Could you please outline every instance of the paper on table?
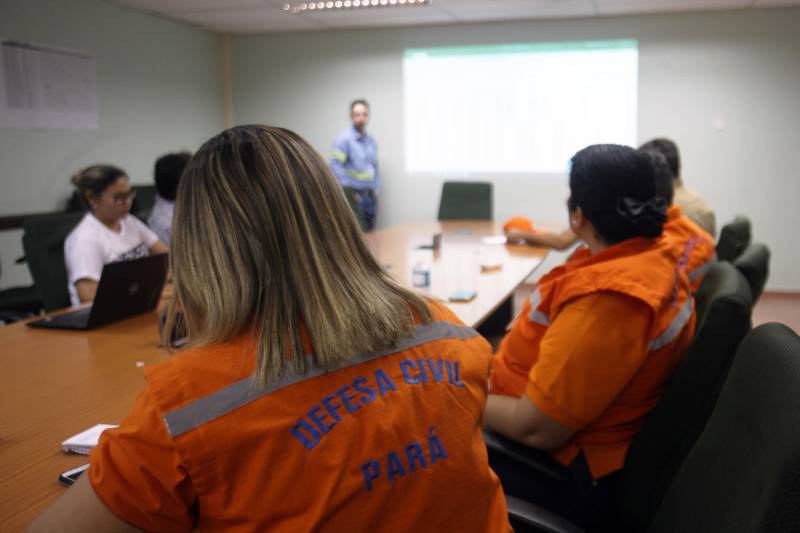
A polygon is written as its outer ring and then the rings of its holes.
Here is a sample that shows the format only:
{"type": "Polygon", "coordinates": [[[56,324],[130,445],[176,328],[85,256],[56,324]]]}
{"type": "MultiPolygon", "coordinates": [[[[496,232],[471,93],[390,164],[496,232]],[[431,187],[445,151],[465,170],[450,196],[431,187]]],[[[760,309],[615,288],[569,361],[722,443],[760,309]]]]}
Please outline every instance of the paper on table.
{"type": "Polygon", "coordinates": [[[492,236],[486,236],[482,237],[481,241],[485,244],[504,244],[508,241],[506,237],[502,235],[494,235],[492,236]]]}
{"type": "Polygon", "coordinates": [[[98,424],[90,428],[65,440],[62,444],[62,451],[66,453],[74,453],[88,455],[93,447],[97,445],[101,433],[107,429],[117,427],[117,425],[105,424],[98,424]]]}

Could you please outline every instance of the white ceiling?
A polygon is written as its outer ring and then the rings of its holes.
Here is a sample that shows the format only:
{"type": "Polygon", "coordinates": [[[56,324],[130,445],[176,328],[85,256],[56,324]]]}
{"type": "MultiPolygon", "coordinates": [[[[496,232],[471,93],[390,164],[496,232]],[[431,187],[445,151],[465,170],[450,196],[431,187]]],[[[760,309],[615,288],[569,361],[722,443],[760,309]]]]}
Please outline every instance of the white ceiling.
{"type": "Polygon", "coordinates": [[[427,5],[317,12],[306,12],[295,15],[284,12],[282,7],[285,2],[294,3],[298,0],[109,0],[107,1],[221,33],[260,33],[396,26],[405,26],[528,19],[581,18],[640,14],[800,6],[800,0],[431,0],[427,5]]]}

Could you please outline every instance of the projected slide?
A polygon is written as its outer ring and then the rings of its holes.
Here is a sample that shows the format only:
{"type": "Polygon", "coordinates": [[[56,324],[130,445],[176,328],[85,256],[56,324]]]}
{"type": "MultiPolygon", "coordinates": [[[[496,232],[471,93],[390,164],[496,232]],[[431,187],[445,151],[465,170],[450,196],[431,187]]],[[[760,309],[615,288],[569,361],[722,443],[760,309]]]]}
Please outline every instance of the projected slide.
{"type": "Polygon", "coordinates": [[[632,40],[599,41],[456,47],[406,50],[403,63],[406,167],[409,173],[455,175],[511,173],[560,173],[566,170],[569,158],[579,149],[593,143],[616,143],[632,145],[636,142],[637,82],[638,53],[637,42],[632,40]]]}

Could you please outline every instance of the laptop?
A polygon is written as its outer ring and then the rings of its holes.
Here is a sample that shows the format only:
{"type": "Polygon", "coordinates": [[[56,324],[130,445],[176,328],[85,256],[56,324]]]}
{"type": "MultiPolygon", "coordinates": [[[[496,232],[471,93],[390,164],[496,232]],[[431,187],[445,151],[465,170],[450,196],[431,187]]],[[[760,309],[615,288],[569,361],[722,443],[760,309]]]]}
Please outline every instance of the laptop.
{"type": "Polygon", "coordinates": [[[151,311],[158,305],[162,288],[166,280],[168,260],[167,254],[159,254],[136,259],[105,264],[102,272],[94,301],[91,306],[57,316],[49,317],[27,323],[28,327],[43,328],[88,330],[133,316],[151,311]]]}

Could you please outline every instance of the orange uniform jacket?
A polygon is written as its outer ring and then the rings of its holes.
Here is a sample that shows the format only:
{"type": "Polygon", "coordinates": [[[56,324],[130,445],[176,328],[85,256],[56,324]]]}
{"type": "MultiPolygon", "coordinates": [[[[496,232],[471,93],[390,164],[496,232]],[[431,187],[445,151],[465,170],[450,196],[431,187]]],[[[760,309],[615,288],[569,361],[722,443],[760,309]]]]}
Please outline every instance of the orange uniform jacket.
{"type": "Polygon", "coordinates": [[[337,371],[312,370],[309,375],[285,379],[262,390],[253,389],[251,379],[255,363],[253,339],[241,339],[229,344],[191,349],[145,371],[148,384],[128,418],[115,430],[106,431],[92,454],[89,475],[94,491],[109,509],[124,520],[145,530],[188,531],[195,527],[208,531],[510,531],[500,482],[489,468],[481,429],[491,357],[489,344],[442,306],[431,304],[435,322],[417,326],[416,334],[389,353],[359,356],[337,371]]]}
{"type": "Polygon", "coordinates": [[[668,209],[668,219],[664,227],[664,235],[668,238],[673,240],[675,244],[681,251],[681,260],[688,275],[692,287],[692,291],[696,292],[707,271],[717,261],[715,243],[711,235],[682,213],[679,207],[673,206],[668,209]]]}
{"type": "MultiPolygon", "coordinates": [[[[542,277],[495,356],[491,384],[491,393],[520,397],[525,394],[545,413],[576,432],[568,443],[550,453],[563,464],[569,465],[582,449],[593,476],[599,478],[622,467],[629,443],[641,426],[645,415],[654,407],[675,367],[682,357],[694,333],[694,304],[680,252],[671,238],[663,235],[657,239],[634,238],[610,247],[594,255],[581,248],[564,264],[542,277]],[[606,307],[637,313],[636,317],[626,316],[603,317],[617,324],[641,324],[641,331],[625,331],[626,339],[602,329],[590,331],[574,315],[570,319],[584,346],[567,345],[570,339],[548,337],[548,331],[574,302],[584,302],[589,295],[596,295],[615,305],[606,307]],[[586,397],[600,389],[609,404],[597,414],[597,406],[587,405],[586,397]],[[582,347],[593,369],[587,374],[586,358],[582,364],[576,353],[582,347]],[[628,345],[641,346],[631,353],[628,345]],[[574,356],[579,362],[569,362],[574,356]]],[[[585,320],[591,326],[599,321],[585,320]]]]}

